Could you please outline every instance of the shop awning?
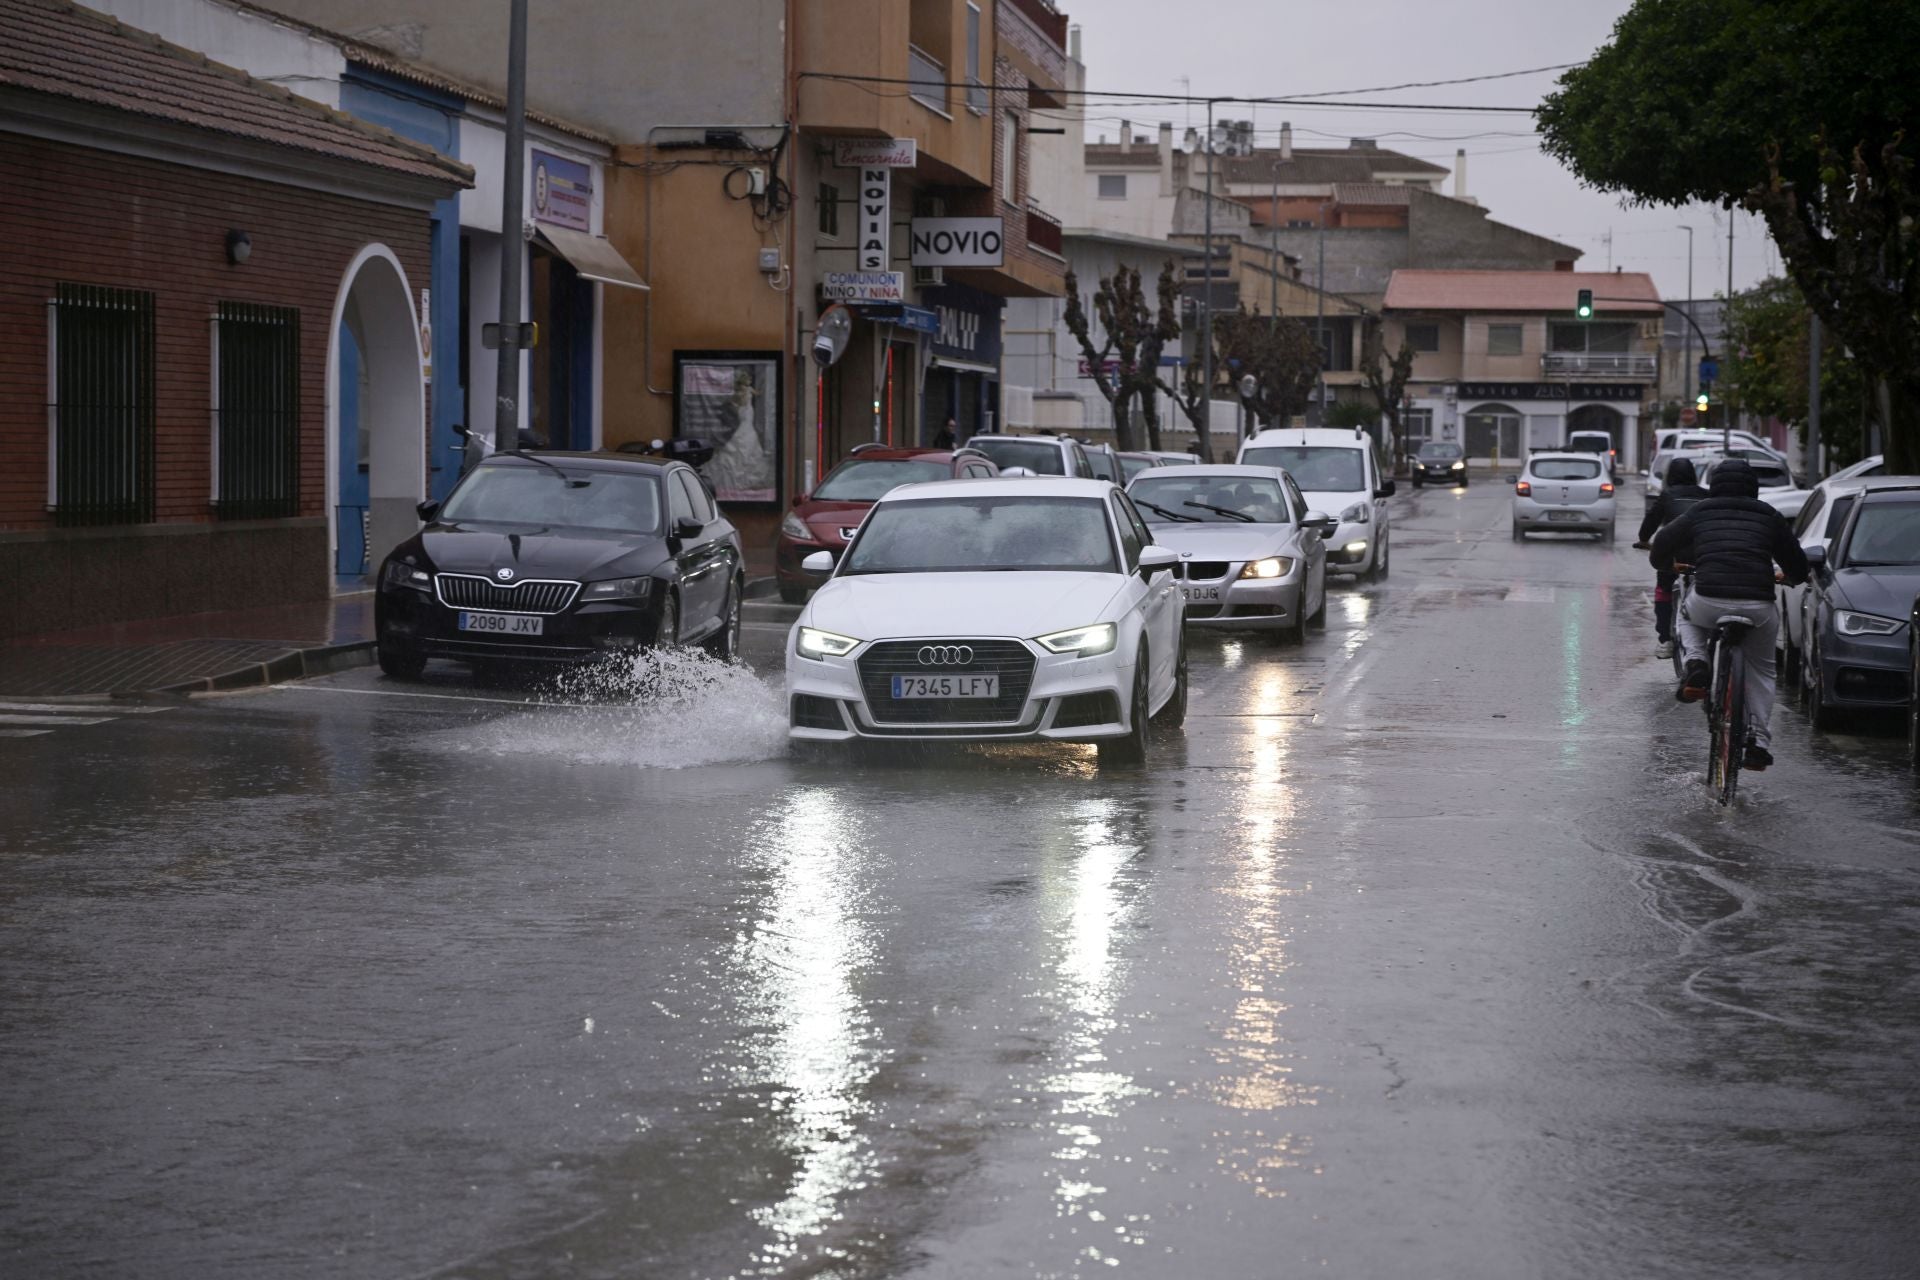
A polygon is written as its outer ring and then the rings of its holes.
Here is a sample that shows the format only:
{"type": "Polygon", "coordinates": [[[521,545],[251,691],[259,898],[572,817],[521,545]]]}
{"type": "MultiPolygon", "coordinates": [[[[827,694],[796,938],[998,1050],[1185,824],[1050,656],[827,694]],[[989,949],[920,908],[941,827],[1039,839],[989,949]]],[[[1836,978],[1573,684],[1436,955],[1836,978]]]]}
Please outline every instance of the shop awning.
{"type": "Polygon", "coordinates": [[[584,278],[611,285],[646,290],[650,289],[634,269],[605,238],[545,224],[536,224],[535,233],[537,242],[566,260],[584,278]]]}
{"type": "Polygon", "coordinates": [[[951,370],[998,376],[1001,370],[995,365],[937,355],[930,359],[931,366],[951,370]]]}

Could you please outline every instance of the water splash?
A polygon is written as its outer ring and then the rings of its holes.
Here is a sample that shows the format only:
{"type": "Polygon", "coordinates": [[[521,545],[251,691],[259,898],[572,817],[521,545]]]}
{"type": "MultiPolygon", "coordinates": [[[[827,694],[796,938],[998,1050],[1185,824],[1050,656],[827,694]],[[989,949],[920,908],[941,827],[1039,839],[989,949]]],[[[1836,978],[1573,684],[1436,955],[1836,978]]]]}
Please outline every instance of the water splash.
{"type": "Polygon", "coordinates": [[[743,665],[721,661],[695,649],[641,652],[631,657],[567,672],[546,685],[551,700],[452,736],[442,744],[453,750],[494,755],[537,755],[579,763],[646,768],[677,768],[774,758],[786,754],[788,725],[783,691],[743,665]]]}

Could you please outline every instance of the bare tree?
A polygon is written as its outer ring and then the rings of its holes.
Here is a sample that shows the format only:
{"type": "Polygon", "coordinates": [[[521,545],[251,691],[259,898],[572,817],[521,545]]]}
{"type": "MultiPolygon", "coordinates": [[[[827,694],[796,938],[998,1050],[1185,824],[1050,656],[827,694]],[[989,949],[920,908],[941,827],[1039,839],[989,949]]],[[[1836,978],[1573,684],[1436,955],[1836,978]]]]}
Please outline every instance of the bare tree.
{"type": "Polygon", "coordinates": [[[1164,262],[1157,284],[1157,309],[1154,326],[1143,338],[1140,347],[1140,376],[1137,385],[1141,415],[1149,448],[1157,451],[1162,448],[1158,404],[1158,397],[1162,387],[1158,374],[1165,345],[1182,334],[1179,319],[1179,287],[1176,281],[1173,262],[1164,262]]]}
{"type": "MultiPolygon", "coordinates": [[[[1067,272],[1065,323],[1081,349],[1089,375],[1112,411],[1116,447],[1124,452],[1137,448],[1132,419],[1134,404],[1157,369],[1159,352],[1168,338],[1162,334],[1164,318],[1146,303],[1139,270],[1121,265],[1112,276],[1101,281],[1093,296],[1094,314],[1092,321],[1082,301],[1076,273],[1067,272]],[[1096,319],[1104,340],[1096,347],[1091,330],[1096,319]]],[[[1149,416],[1149,437],[1157,439],[1157,422],[1149,416]]]]}
{"type": "Polygon", "coordinates": [[[1193,425],[1200,440],[1203,461],[1210,458],[1209,403],[1224,386],[1228,398],[1241,398],[1241,379],[1252,376],[1252,393],[1244,397],[1253,418],[1269,426],[1283,426],[1306,404],[1321,369],[1321,350],[1302,321],[1286,316],[1267,317],[1241,308],[1235,313],[1213,317],[1216,387],[1202,391],[1199,359],[1188,359],[1179,391],[1161,384],[1193,425]]]}
{"type": "Polygon", "coordinates": [[[1398,472],[1406,462],[1406,441],[1402,413],[1405,401],[1405,389],[1411,375],[1415,354],[1408,339],[1404,338],[1397,354],[1389,361],[1384,355],[1383,324],[1377,323],[1368,327],[1363,346],[1364,378],[1388,427],[1392,448],[1394,470],[1398,472]]]}

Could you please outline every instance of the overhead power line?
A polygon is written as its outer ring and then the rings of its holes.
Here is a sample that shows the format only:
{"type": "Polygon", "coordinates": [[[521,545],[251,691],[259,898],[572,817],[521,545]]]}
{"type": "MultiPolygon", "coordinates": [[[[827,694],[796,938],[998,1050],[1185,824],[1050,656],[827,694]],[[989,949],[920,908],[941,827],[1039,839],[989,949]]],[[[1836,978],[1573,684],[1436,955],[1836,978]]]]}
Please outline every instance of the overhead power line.
{"type": "Polygon", "coordinates": [[[1449,79],[1406,83],[1357,89],[1329,91],[1295,95],[1295,100],[1325,98],[1364,93],[1389,92],[1405,89],[1447,86],[1506,79],[1571,69],[1587,65],[1582,61],[1520,70],[1449,79]]]}
{"type": "MultiPolygon", "coordinates": [[[[1454,104],[1362,102],[1347,101],[1332,103],[1299,96],[1183,95],[1114,91],[1061,89],[1060,94],[1088,99],[1121,98],[1144,105],[1152,103],[1236,105],[1289,105],[1335,107],[1340,109],[1501,114],[1533,114],[1535,107],[1454,104]]],[[[882,96],[909,97],[911,88],[964,90],[977,87],[1000,92],[1025,94],[1030,86],[990,84],[975,86],[967,82],[911,78],[868,76],[803,70],[799,78],[823,80],[861,86],[886,86],[898,88],[902,92],[882,96]]]]}

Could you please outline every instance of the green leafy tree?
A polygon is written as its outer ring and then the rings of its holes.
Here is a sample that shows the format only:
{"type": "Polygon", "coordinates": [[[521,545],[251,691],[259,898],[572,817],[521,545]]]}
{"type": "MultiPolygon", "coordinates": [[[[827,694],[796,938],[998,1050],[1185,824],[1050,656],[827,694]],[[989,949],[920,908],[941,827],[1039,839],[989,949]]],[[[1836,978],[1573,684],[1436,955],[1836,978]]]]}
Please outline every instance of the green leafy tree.
{"type": "MultiPolygon", "coordinates": [[[[1735,298],[1728,307],[1729,351],[1723,366],[1724,379],[1736,390],[1739,406],[1792,423],[1803,430],[1810,413],[1809,374],[1812,311],[1792,281],[1776,277],[1735,298]]],[[[1859,366],[1830,335],[1823,345],[1821,365],[1822,439],[1831,460],[1840,466],[1858,459],[1864,447],[1863,421],[1871,417],[1872,407],[1859,366]]]]}
{"type": "Polygon", "coordinates": [[[1589,62],[1565,75],[1537,112],[1544,147],[1588,184],[1641,204],[1741,203],[1764,217],[1794,285],[1872,380],[1891,465],[1903,470],[1920,469],[1920,188],[1914,181],[1910,142],[1920,117],[1920,5],[1872,0],[1637,0],[1589,62]]]}

